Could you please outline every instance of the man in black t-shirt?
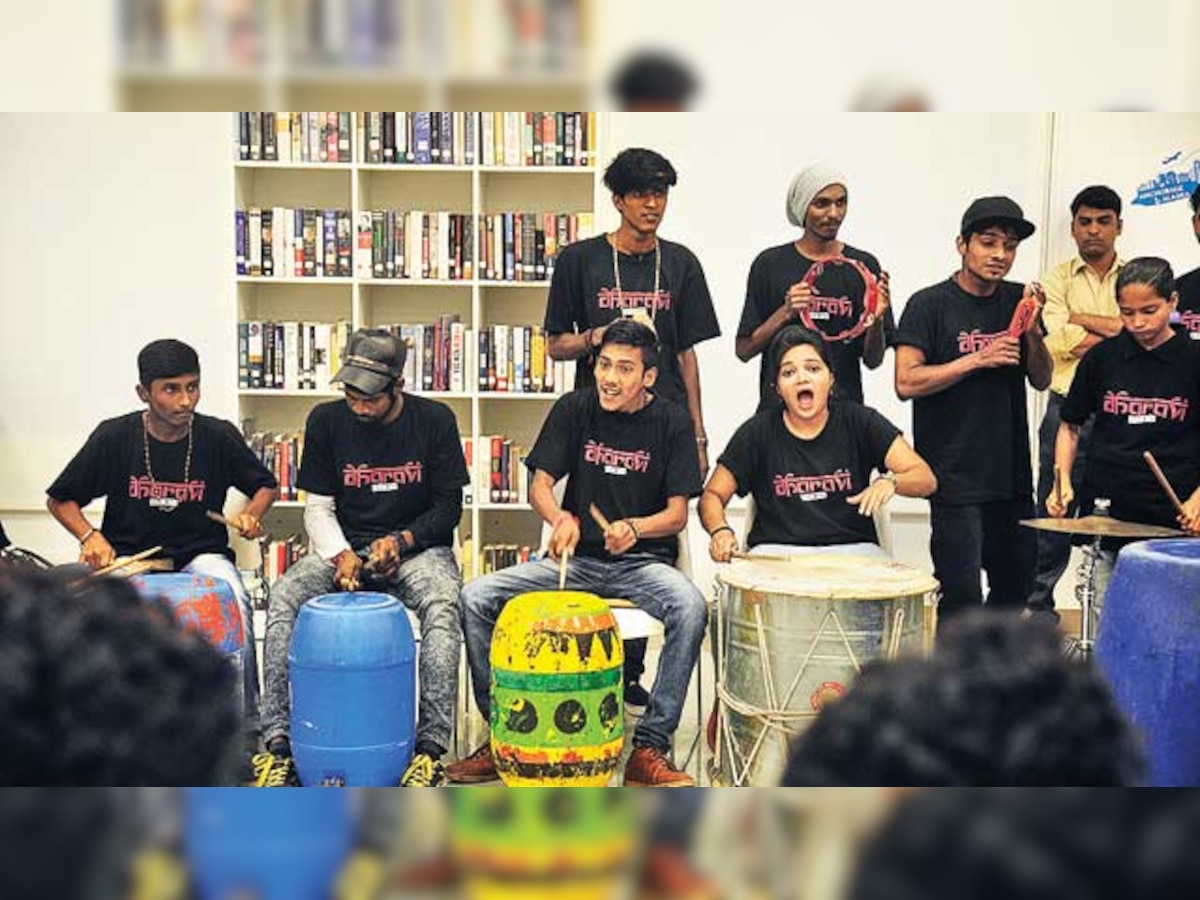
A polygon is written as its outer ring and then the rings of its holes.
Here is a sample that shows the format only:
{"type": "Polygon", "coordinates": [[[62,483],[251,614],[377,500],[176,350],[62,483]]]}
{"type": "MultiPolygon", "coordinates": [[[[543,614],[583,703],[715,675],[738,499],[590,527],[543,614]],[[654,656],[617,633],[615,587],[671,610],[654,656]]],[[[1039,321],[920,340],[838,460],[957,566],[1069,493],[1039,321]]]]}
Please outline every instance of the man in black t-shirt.
{"type": "Polygon", "coordinates": [[[240,602],[244,627],[244,706],[248,739],[258,731],[258,678],[252,615],[248,595],[235,566],[226,527],[209,519],[207,513],[222,513],[230,487],[251,498],[243,511],[228,519],[244,538],[261,536],[260,520],[277,497],[277,481],[254,456],[233,424],[195,412],[201,396],[199,359],[194,349],[178,340],[152,341],[138,353],[139,384],[135,388],[146,409],[102,422],[48,490],[48,510],[80,542],[80,562],[98,570],[116,559],[160,546],[178,571],[210,576],[228,582],[240,602]],[[91,526],[81,508],[101,496],[107,499],[100,529],[91,526]]]}
{"type": "MultiPolygon", "coordinates": [[[[515,595],[558,588],[558,557],[572,553],[565,588],[625,598],[665,624],[665,641],[649,705],[633,736],[634,749],[625,769],[626,786],[686,786],[693,780],[670,763],[668,753],[703,637],[707,615],[703,595],[673,566],[678,550],[678,535],[686,525],[688,499],[700,493],[701,484],[691,423],[683,407],[650,392],[657,375],[657,347],[652,330],[637,322],[618,322],[607,328],[595,362],[596,387],[572,392],[556,401],[527,460],[533,476],[529,499],[541,518],[553,527],[548,557],[473,580],[463,591],[467,652],[477,704],[487,719],[490,707],[490,647],[495,624],[506,603],[515,595]],[[612,523],[602,531],[588,511],[593,503],[612,523]],[[561,507],[552,494],[555,482],[569,477],[561,507]]],[[[487,742],[474,755],[449,767],[450,779],[465,783],[494,780],[497,767],[487,742]]]]}
{"type": "Polygon", "coordinates": [[[1025,379],[1039,391],[1049,387],[1053,364],[1039,330],[1037,293],[1003,279],[1014,263],[1018,244],[1036,230],[1015,202],[1004,196],[975,200],[964,214],[957,243],[962,268],[947,280],[918,292],[907,302],[897,335],[896,390],[901,400],[914,399],[914,447],[932,466],[940,488],[931,498],[931,554],[942,592],[938,618],[944,622],[962,610],[982,604],[981,571],[988,572],[988,606],[1022,608],[1031,586],[1036,556],[1035,535],[1018,522],[1033,515],[1033,488],[1026,404],[1025,379]],[[1020,337],[1008,333],[1019,303],[1033,306],[1020,337]]]}
{"type": "Polygon", "coordinates": [[[752,264],[736,340],[736,356],[745,363],[761,354],[759,411],[779,408],[779,399],[769,381],[765,351],[774,336],[785,326],[799,321],[825,338],[830,351],[833,373],[843,397],[863,404],[860,360],[871,370],[881,365],[886,348],[894,340],[895,326],[891,309],[888,278],[873,255],[837,240],[848,208],[847,177],[828,164],[815,164],[795,175],[789,188],[786,210],[789,222],[803,230],[800,239],[762,251],[752,264]],[[878,306],[868,325],[865,320],[866,285],[861,275],[845,263],[830,263],[839,257],[861,264],[878,280],[878,306]],[[813,265],[820,263],[825,267],[816,284],[811,286],[802,282],[813,265]],[[861,331],[856,327],[861,320],[867,326],[861,331]]]}
{"type": "Polygon", "coordinates": [[[418,616],[420,623],[419,673],[420,699],[414,756],[400,779],[400,786],[434,786],[446,781],[441,757],[450,746],[461,645],[461,619],[458,602],[462,576],[452,550],[453,535],[461,517],[462,489],[469,481],[454,414],[446,405],[402,392],[406,346],[386,330],[358,330],[349,339],[343,366],[332,381],[342,384],[346,399],[317,405],[308,417],[298,487],[307,492],[304,520],[312,551],[287,571],[272,591],[266,634],[263,733],[266,750],[256,767],[260,782],[276,785],[295,781],[290,747],[288,651],[296,617],[303,603],[332,591],[379,590],[393,594],[418,616]]]}
{"type": "MultiPolygon", "coordinates": [[[[1055,447],[1055,464],[1069,473],[1077,451],[1080,429],[1089,419],[1093,421],[1089,460],[1081,485],[1064,478],[1060,499],[1048,498],[1047,509],[1052,516],[1063,516],[1078,493],[1080,511],[1090,514],[1097,497],[1111,500],[1110,515],[1123,521],[1200,531],[1200,348],[1169,326],[1177,301],[1172,270],[1164,259],[1145,257],[1129,261],[1118,276],[1116,290],[1123,331],[1097,345],[1083,358],[1062,411],[1055,447]],[[1183,503],[1184,514],[1178,514],[1141,455],[1149,449],[1183,503]]],[[[1100,608],[1117,551],[1124,542],[1105,540],[1098,564],[1096,612],[1100,608]]]]}
{"type": "MultiPolygon", "coordinates": [[[[657,233],[666,209],[669,189],[676,184],[677,174],[669,161],[654,151],[636,148],[620,152],[605,170],[604,181],[622,218],[617,231],[579,242],[566,248],[560,255],[551,282],[544,323],[551,355],[556,359],[578,359],[575,388],[584,389],[594,385],[594,356],[609,323],[621,316],[645,315],[653,324],[661,349],[655,395],[682,405],[691,414],[702,478],[708,467],[707,439],[703,418],[699,371],[694,346],[721,334],[701,263],[687,247],[659,238],[657,233]]],[[[633,709],[643,709],[649,698],[639,681],[644,671],[646,640],[628,641],[625,666],[626,702],[633,709]]]]}
{"type": "MultiPolygon", "coordinates": [[[[1175,287],[1179,295],[1178,308],[1179,324],[1191,340],[1200,343],[1200,266],[1179,277],[1176,281],[1175,287]]],[[[1190,196],[1190,204],[1192,211],[1191,224],[1197,240],[1200,241],[1200,185],[1190,196]]]]}

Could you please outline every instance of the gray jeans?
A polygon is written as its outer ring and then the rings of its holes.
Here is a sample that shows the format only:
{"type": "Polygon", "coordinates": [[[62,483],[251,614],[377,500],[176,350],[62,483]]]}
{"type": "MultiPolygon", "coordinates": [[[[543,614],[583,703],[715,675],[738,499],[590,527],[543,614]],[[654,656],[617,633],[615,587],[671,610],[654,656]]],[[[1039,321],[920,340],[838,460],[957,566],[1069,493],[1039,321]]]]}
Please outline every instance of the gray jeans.
{"type": "MultiPolygon", "coordinates": [[[[450,548],[437,546],[403,562],[392,584],[369,584],[363,589],[387,591],[415,613],[420,624],[419,669],[419,707],[416,743],[429,742],[447,751],[450,747],[457,690],[462,634],[459,600],[461,575],[450,548]]],[[[290,705],[288,655],[295,619],[302,604],[318,596],[336,591],[333,565],[310,554],[290,568],[272,590],[267,621],[264,655],[264,685],[262,709],[263,741],[290,734],[290,705]]]]}

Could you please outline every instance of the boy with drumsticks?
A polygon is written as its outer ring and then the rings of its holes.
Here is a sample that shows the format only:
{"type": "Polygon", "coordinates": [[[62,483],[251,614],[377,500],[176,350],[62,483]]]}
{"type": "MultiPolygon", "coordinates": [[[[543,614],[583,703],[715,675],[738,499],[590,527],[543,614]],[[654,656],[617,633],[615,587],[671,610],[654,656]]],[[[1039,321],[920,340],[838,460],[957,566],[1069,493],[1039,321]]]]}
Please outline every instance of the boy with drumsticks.
{"type": "Polygon", "coordinates": [[[245,634],[244,687],[247,741],[255,739],[258,723],[258,673],[249,597],[235,566],[226,528],[207,517],[222,510],[231,487],[250,497],[248,505],[228,522],[246,539],[262,535],[260,520],[278,496],[277,481],[253,454],[233,424],[195,412],[200,399],[200,364],[195,350],[183,342],[167,339],[150,342],[138,354],[139,382],[135,389],[146,410],[103,421],[47,491],[49,512],[80,542],[80,561],[95,570],[111,565],[118,554],[125,556],[160,545],[177,570],[218,578],[230,584],[241,606],[245,634]],[[81,509],[98,497],[106,497],[105,513],[99,530],[90,524],[81,509]]]}
{"type": "MultiPolygon", "coordinates": [[[[1170,527],[1178,525],[1190,534],[1200,534],[1200,353],[1185,333],[1174,331],[1170,321],[1178,302],[1172,269],[1166,260],[1145,256],[1128,262],[1118,276],[1115,290],[1123,331],[1095,346],[1082,360],[1061,413],[1055,448],[1058,491],[1046,500],[1050,516],[1064,517],[1078,494],[1080,510],[1090,512],[1097,497],[1111,500],[1111,516],[1122,521],[1170,527]],[[1093,421],[1089,462],[1081,485],[1073,484],[1071,474],[1082,425],[1093,421]],[[1164,490],[1144,455],[1149,452],[1177,497],[1164,490]]],[[[1097,565],[1097,610],[1101,604],[1121,542],[1106,538],[1097,565]]]]}
{"type": "Polygon", "coordinates": [[[869,370],[878,368],[895,333],[887,274],[873,255],[838,240],[838,233],[848,211],[848,178],[831,165],[817,163],[794,176],[787,195],[786,211],[789,222],[803,230],[800,239],[763,250],[752,264],[736,340],[736,356],[745,363],[762,353],[759,412],[781,405],[769,375],[770,365],[764,352],[781,328],[799,322],[824,337],[830,351],[833,374],[842,397],[863,404],[861,361],[869,370]]]}

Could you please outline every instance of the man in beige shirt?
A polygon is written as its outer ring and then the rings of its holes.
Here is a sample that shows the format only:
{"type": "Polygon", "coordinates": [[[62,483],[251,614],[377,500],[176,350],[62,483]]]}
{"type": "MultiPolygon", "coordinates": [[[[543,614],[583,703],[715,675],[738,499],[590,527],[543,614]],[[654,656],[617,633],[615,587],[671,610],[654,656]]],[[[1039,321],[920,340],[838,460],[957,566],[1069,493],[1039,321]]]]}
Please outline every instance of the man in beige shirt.
{"type": "MultiPolygon", "coordinates": [[[[1045,414],[1039,430],[1038,516],[1046,516],[1046,499],[1054,488],[1054,445],[1060,422],[1060,411],[1081,358],[1096,344],[1119,333],[1122,328],[1115,296],[1116,277],[1125,262],[1117,256],[1115,243],[1122,230],[1121,198],[1108,186],[1094,185],[1083,189],[1071,203],[1071,232],[1079,253],[1047,272],[1042,282],[1047,298],[1041,315],[1046,332],[1045,343],[1053,358],[1054,368],[1045,414]]],[[[1053,591],[1070,558],[1070,536],[1038,531],[1037,563],[1034,587],[1026,604],[1033,613],[1057,616],[1054,610],[1053,591]]],[[[1090,421],[1081,431],[1079,449],[1071,474],[1071,484],[1081,484],[1091,427],[1090,421]]]]}

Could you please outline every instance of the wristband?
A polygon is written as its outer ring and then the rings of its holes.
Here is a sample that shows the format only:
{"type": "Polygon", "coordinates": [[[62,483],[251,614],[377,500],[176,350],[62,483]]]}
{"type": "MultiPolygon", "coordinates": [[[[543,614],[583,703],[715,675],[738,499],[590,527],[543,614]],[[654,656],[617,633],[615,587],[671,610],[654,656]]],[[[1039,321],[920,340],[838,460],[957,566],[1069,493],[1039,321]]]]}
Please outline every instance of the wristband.
{"type": "Polygon", "coordinates": [[[709,533],[710,538],[714,538],[719,533],[726,530],[732,533],[735,533],[733,528],[729,524],[724,524],[715,529],[709,533]]]}
{"type": "Polygon", "coordinates": [[[96,533],[96,529],[92,526],[79,540],[79,545],[82,547],[86,542],[92,536],[96,533]]]}
{"type": "Polygon", "coordinates": [[[625,519],[624,521],[628,524],[630,528],[633,532],[635,537],[635,542],[640,541],[641,537],[640,530],[632,519],[625,519]]]}
{"type": "Polygon", "coordinates": [[[708,447],[708,440],[706,436],[699,436],[695,439],[697,445],[704,448],[708,447]]]}
{"type": "Polygon", "coordinates": [[[898,476],[893,472],[889,471],[880,475],[880,480],[885,480],[891,482],[894,489],[898,488],[898,476]]]}

